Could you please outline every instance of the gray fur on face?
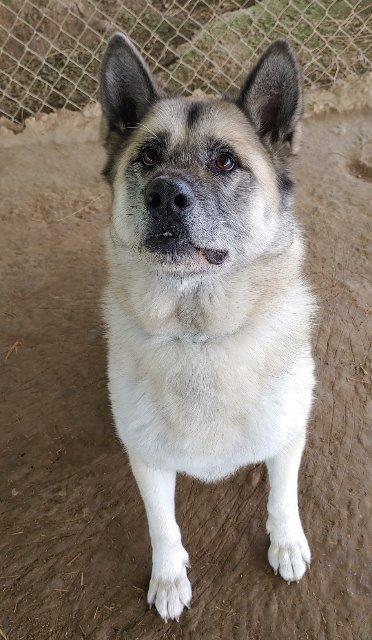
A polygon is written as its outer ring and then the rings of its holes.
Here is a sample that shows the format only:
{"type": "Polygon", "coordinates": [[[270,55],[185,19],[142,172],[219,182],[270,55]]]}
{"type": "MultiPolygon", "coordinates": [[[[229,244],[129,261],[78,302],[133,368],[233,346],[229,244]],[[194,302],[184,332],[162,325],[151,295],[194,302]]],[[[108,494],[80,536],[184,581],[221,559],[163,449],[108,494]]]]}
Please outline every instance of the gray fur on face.
{"type": "Polygon", "coordinates": [[[190,187],[195,197],[193,208],[185,216],[183,233],[192,246],[201,250],[226,252],[228,258],[224,267],[244,265],[260,256],[281,252],[291,241],[294,222],[290,212],[292,184],[286,167],[285,153],[301,114],[301,95],[298,68],[288,45],[280,41],[271,46],[248,77],[236,102],[224,100],[159,99],[147,68],[127,40],[115,35],[114,45],[109,46],[103,65],[101,90],[103,110],[107,123],[106,145],[108,149],[107,176],[114,186],[115,195],[113,217],[121,241],[129,251],[136,252],[151,264],[184,271],[202,268],[191,264],[193,258],[177,253],[160,257],[146,252],[146,241],[149,235],[170,234],[165,218],[155,230],[144,197],[147,186],[158,176],[184,180],[190,187]],[[222,153],[230,154],[236,164],[233,170],[226,172],[216,170],[216,157],[222,153]],[[159,157],[154,167],[144,167],[141,156],[148,149],[155,150],[159,157]]]}

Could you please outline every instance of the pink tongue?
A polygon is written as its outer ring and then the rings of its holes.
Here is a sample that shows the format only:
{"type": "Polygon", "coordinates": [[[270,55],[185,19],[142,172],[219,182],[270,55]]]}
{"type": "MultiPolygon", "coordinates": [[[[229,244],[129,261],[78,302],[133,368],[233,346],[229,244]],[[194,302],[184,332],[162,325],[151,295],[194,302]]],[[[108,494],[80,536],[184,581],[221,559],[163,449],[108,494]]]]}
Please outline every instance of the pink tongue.
{"type": "Polygon", "coordinates": [[[222,263],[225,259],[227,255],[227,251],[223,250],[202,249],[201,252],[210,264],[218,265],[222,263]]]}

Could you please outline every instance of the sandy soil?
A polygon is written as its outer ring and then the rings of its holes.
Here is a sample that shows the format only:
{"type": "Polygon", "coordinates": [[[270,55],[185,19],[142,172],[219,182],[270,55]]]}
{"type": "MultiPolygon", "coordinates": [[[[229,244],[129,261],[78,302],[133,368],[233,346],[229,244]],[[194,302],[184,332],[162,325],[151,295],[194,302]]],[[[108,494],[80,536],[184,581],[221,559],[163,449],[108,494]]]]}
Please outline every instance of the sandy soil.
{"type": "Polygon", "coordinates": [[[1,576],[0,636],[13,640],[112,640],[116,639],[209,640],[367,640],[372,636],[368,618],[371,600],[368,566],[372,544],[368,515],[367,456],[370,445],[366,411],[372,385],[368,357],[370,346],[367,323],[369,270],[367,217],[371,193],[371,139],[371,117],[365,113],[326,116],[306,121],[298,177],[297,207],[309,242],[309,272],[320,300],[319,320],[314,339],[319,381],[300,485],[300,501],[304,524],[315,558],[303,582],[290,586],[274,576],[266,560],[268,542],[264,531],[267,485],[264,466],[246,469],[222,484],[208,486],[180,477],[177,496],[179,520],[192,563],[193,606],[178,623],[164,624],[144,603],[150,568],[149,542],[142,505],[125,457],[115,437],[106,390],[105,351],[99,308],[100,291],[106,274],[102,253],[102,231],[108,216],[108,194],[99,174],[104,158],[100,146],[73,129],[70,135],[17,135],[0,136],[1,213],[1,396],[1,576]]]}

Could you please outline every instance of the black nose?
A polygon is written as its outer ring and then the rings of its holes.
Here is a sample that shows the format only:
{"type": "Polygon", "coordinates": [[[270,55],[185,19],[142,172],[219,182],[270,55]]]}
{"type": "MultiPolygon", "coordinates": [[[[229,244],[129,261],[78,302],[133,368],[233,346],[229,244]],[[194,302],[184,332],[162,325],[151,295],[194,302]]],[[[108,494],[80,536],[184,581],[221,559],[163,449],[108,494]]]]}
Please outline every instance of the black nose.
{"type": "Polygon", "coordinates": [[[145,203],[150,213],[156,217],[165,215],[177,217],[191,209],[194,202],[194,194],[187,182],[179,178],[160,176],[149,183],[145,191],[145,203]]]}

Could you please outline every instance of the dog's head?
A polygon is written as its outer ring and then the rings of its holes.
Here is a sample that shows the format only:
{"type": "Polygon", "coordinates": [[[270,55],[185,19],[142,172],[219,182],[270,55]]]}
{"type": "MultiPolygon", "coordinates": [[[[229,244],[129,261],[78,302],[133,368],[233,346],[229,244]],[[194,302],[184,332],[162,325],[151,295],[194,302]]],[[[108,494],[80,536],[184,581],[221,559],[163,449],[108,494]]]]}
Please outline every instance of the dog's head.
{"type": "Polygon", "coordinates": [[[133,256],[145,262],[150,269],[184,277],[196,273],[215,273],[244,265],[261,256],[280,252],[291,240],[291,224],[288,203],[291,185],[287,170],[287,157],[293,147],[302,107],[300,77],[296,61],[287,43],[281,40],[271,45],[248,76],[237,99],[161,98],[151,75],[137,50],[123,35],[117,34],[110,41],[102,63],[101,96],[108,161],[104,172],[113,189],[113,236],[118,244],[133,256]]]}

